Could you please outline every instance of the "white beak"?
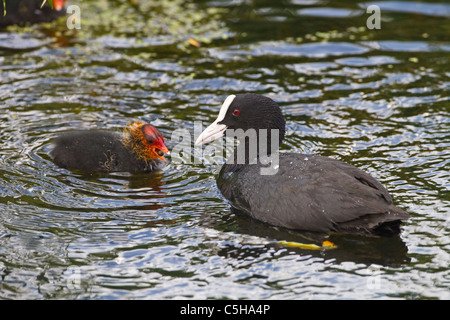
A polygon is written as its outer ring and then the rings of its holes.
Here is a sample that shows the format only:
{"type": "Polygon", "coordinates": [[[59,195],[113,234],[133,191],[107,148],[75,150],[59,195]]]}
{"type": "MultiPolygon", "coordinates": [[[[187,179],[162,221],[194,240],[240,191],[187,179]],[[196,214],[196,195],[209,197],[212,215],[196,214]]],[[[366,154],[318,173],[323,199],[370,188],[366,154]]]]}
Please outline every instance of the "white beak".
{"type": "Polygon", "coordinates": [[[206,144],[219,138],[223,136],[228,126],[218,123],[223,120],[227,112],[229,107],[233,101],[236,96],[234,95],[229,95],[226,99],[221,107],[218,117],[213,123],[204,130],[196,140],[195,145],[199,145],[206,144]]]}
{"type": "Polygon", "coordinates": [[[195,145],[199,145],[206,144],[215,140],[223,136],[227,127],[226,125],[216,123],[218,122],[217,120],[214,122],[203,131],[198,138],[195,143],[195,145]]]}

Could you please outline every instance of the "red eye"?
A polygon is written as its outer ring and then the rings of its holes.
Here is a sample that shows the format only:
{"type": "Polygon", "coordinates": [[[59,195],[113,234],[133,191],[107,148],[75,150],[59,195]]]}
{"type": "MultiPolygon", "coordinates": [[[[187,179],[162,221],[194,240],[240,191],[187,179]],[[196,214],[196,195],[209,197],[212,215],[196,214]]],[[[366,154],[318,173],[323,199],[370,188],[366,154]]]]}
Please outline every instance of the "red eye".
{"type": "Polygon", "coordinates": [[[236,109],[233,111],[233,115],[235,116],[238,116],[240,112],[238,109],[236,109]]]}

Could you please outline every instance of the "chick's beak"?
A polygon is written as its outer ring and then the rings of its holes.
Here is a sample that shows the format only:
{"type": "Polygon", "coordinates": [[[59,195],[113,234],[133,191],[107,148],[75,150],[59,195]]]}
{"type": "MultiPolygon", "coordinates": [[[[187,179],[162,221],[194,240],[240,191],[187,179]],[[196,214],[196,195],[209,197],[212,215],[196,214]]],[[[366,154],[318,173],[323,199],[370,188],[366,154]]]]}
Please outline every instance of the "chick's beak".
{"type": "Polygon", "coordinates": [[[164,141],[158,141],[160,142],[156,145],[155,146],[154,152],[156,155],[156,157],[164,161],[165,162],[167,162],[166,157],[165,159],[164,154],[170,154],[170,153],[167,147],[165,146],[164,141]]]}

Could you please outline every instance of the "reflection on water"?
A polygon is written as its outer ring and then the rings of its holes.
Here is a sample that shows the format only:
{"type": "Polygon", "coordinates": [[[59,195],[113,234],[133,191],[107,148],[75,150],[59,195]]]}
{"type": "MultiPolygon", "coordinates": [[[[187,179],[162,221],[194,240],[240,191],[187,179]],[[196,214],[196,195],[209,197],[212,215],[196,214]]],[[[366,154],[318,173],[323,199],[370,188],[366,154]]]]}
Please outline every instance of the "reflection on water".
{"type": "Polygon", "coordinates": [[[12,27],[0,31],[0,297],[13,299],[84,298],[120,299],[207,298],[297,299],[312,298],[449,298],[449,147],[450,115],[448,93],[448,26],[449,6],[446,2],[383,1],[371,3],[303,1],[285,1],[281,4],[219,1],[140,1],[133,4],[102,1],[81,1],[82,30],[67,30],[65,19],[23,28],[12,27]],[[282,152],[318,153],[354,164],[380,180],[391,193],[396,204],[412,214],[399,238],[379,238],[333,235],[329,238],[338,248],[331,250],[308,250],[279,245],[280,240],[319,244],[323,239],[314,235],[276,229],[234,213],[217,190],[215,180],[221,165],[172,162],[160,172],[148,175],[123,173],[105,174],[70,171],[56,167],[48,155],[52,139],[63,131],[98,128],[118,131],[132,120],[148,121],[159,129],[171,150],[179,140],[170,141],[175,130],[186,129],[194,142],[194,122],[212,123],[225,96],[241,92],[254,92],[268,95],[279,103],[287,120],[287,135],[282,152]],[[382,21],[381,30],[367,30],[365,8],[370,3],[381,7],[382,21]],[[201,43],[199,48],[190,44],[189,37],[201,43]]]}

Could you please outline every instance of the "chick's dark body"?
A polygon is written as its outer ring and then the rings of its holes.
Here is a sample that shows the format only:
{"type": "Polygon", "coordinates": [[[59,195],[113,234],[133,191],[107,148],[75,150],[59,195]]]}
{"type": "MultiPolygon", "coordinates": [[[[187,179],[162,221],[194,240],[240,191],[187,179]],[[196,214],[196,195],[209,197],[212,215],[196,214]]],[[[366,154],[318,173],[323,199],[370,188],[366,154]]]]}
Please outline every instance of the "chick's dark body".
{"type": "Polygon", "coordinates": [[[148,172],[157,170],[163,165],[163,161],[156,159],[149,161],[137,158],[128,147],[125,146],[122,140],[122,134],[116,132],[100,131],[80,131],[76,132],[71,132],[63,134],[54,140],[54,149],[50,152],[54,162],[59,166],[64,168],[106,172],[123,171],[133,172],[144,171],[148,172]]]}

